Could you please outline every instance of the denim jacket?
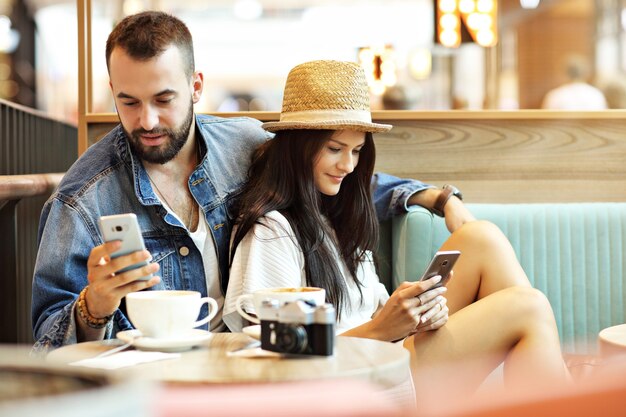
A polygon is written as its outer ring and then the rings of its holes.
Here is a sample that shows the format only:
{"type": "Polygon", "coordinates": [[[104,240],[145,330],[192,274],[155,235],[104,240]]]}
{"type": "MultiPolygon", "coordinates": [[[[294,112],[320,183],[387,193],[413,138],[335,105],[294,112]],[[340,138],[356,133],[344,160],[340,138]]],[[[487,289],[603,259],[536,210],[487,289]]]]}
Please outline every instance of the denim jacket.
{"type": "MultiPolygon", "coordinates": [[[[88,149],[67,172],[57,190],[46,203],[42,211],[39,228],[39,249],[34,272],[32,299],[32,317],[36,351],[43,351],[76,342],[75,304],[79,293],[87,284],[87,260],[92,249],[103,242],[98,230],[99,216],[133,212],[137,216],[146,247],[160,267],[161,282],[152,289],[196,290],[207,297],[207,289],[201,254],[186,231],[185,227],[162,206],[152,188],[142,163],[131,151],[122,127],[118,125],[102,139],[88,149]]],[[[259,121],[248,118],[223,118],[196,115],[197,138],[202,138],[202,160],[188,180],[188,186],[204,214],[216,247],[222,292],[226,291],[228,276],[228,247],[234,218],[233,203],[246,177],[252,152],[272,135],[261,129],[259,121]]],[[[383,174],[377,174],[373,181],[376,209],[381,220],[405,210],[408,196],[429,186],[417,181],[400,179],[383,174]]],[[[119,331],[133,328],[125,314],[124,301],[105,330],[105,338],[112,338],[119,331]]]]}

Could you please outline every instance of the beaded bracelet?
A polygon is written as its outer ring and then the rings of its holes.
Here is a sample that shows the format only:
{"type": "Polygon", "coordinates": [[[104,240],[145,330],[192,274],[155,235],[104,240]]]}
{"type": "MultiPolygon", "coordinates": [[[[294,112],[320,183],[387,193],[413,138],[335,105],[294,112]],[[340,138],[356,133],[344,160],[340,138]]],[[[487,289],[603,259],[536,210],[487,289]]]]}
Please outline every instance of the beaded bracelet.
{"type": "Polygon", "coordinates": [[[99,318],[92,316],[89,311],[86,304],[86,293],[88,289],[87,285],[81,292],[78,299],[77,304],[77,308],[78,314],[82,321],[86,324],[91,328],[96,329],[100,329],[106,326],[112,318],[113,314],[109,315],[105,317],[99,318]]]}

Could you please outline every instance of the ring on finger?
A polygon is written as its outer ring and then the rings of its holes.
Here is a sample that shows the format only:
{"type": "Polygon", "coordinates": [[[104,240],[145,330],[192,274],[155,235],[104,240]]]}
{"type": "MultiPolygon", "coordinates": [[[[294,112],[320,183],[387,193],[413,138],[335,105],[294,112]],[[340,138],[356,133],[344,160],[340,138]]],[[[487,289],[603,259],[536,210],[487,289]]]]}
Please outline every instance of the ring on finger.
{"type": "Polygon", "coordinates": [[[417,306],[421,306],[423,304],[421,299],[419,295],[414,298],[416,298],[418,303],[417,306]]]}

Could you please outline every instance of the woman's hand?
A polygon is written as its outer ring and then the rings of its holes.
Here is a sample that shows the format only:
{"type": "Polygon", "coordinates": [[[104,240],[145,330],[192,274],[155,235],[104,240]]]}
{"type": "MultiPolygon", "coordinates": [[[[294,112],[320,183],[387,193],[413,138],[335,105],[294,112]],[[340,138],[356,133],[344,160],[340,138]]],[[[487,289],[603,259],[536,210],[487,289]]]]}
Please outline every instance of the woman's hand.
{"type": "Polygon", "coordinates": [[[436,276],[424,281],[412,282],[405,282],[400,285],[372,321],[379,322],[381,327],[393,335],[390,340],[399,340],[417,332],[431,324],[433,319],[441,319],[440,314],[447,300],[442,296],[447,291],[446,287],[431,288],[441,280],[441,276],[436,276]]]}
{"type": "Polygon", "coordinates": [[[420,322],[413,333],[417,333],[439,329],[447,323],[449,316],[449,310],[447,306],[447,299],[441,295],[438,302],[433,305],[434,306],[421,316],[420,322]]]}
{"type": "MultiPolygon", "coordinates": [[[[432,308],[425,312],[421,317],[420,322],[416,328],[414,333],[419,333],[438,329],[447,323],[449,316],[449,309],[447,306],[447,299],[443,296],[441,296],[438,303],[434,304],[432,308]]],[[[454,271],[450,271],[448,282],[453,278],[454,271]]]]}
{"type": "Polygon", "coordinates": [[[431,319],[439,318],[437,304],[445,303],[445,299],[442,295],[448,290],[444,287],[430,289],[442,279],[439,275],[426,280],[415,282],[403,282],[391,295],[389,299],[373,318],[370,322],[348,331],[342,334],[347,336],[366,337],[386,341],[393,341],[400,340],[416,332],[421,325],[425,325],[431,321],[422,322],[422,316],[432,310],[431,319]]]}

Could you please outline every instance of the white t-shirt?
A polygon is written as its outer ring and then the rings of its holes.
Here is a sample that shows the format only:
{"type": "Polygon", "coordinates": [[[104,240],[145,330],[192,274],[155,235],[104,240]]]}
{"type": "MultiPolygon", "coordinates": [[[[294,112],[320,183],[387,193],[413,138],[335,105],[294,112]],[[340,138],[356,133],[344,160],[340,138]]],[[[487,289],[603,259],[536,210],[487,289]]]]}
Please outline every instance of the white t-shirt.
{"type": "MultiPolygon", "coordinates": [[[[215,247],[212,236],[208,231],[207,222],[201,207],[198,206],[199,218],[198,226],[195,232],[188,232],[190,237],[202,255],[205,278],[208,296],[216,300],[218,307],[218,314],[211,320],[209,329],[213,332],[221,332],[225,330],[225,326],[222,320],[222,313],[224,302],[224,297],[220,287],[218,262],[215,247]]],[[[184,225],[179,216],[161,199],[161,203],[166,210],[180,221],[184,225]]]]}
{"type": "Polygon", "coordinates": [[[561,110],[603,110],[608,108],[606,100],[602,92],[597,88],[582,82],[572,82],[556,88],[548,92],[545,97],[542,104],[542,109],[561,110]]]}
{"type": "MultiPolygon", "coordinates": [[[[259,289],[271,287],[298,287],[307,285],[304,267],[304,257],[287,219],[277,211],[272,211],[261,220],[262,225],[256,224],[238,245],[230,272],[229,283],[224,303],[223,320],[233,333],[241,331],[244,321],[236,310],[235,302],[240,295],[254,292],[259,289]]],[[[370,320],[375,312],[388,300],[389,296],[384,285],[380,283],[370,253],[367,260],[361,263],[357,269],[357,278],[362,284],[361,291],[363,295],[362,300],[357,286],[349,276],[349,272],[341,258],[337,255],[336,261],[340,263],[342,272],[347,285],[349,306],[342,313],[341,321],[337,323],[336,330],[338,334],[358,326],[370,320]]],[[[254,312],[251,308],[250,313],[254,312]]]]}

